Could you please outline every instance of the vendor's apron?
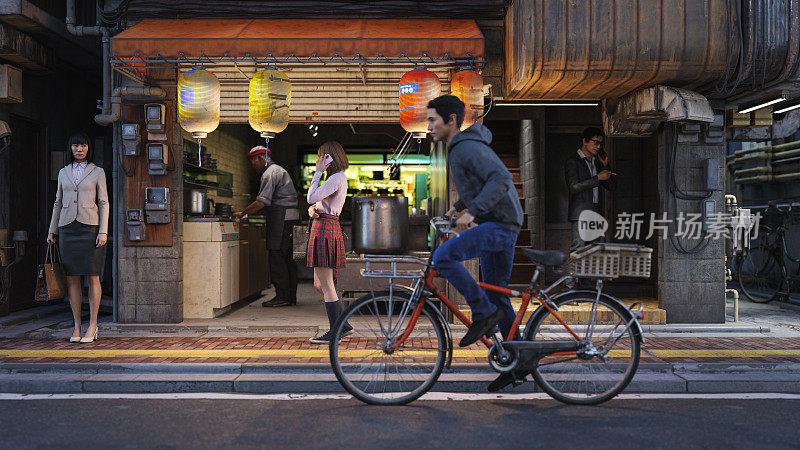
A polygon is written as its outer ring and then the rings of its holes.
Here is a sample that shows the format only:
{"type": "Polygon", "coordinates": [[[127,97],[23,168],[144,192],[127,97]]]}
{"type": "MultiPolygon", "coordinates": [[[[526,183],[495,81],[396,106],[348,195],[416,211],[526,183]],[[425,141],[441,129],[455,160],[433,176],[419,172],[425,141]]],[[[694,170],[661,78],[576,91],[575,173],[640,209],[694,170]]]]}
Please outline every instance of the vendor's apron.
{"type": "Polygon", "coordinates": [[[279,250],[291,247],[292,241],[292,229],[284,226],[286,220],[297,220],[299,217],[299,211],[296,207],[290,206],[281,206],[271,205],[266,208],[267,250],[279,250]],[[287,219],[287,212],[290,217],[287,219]]]}

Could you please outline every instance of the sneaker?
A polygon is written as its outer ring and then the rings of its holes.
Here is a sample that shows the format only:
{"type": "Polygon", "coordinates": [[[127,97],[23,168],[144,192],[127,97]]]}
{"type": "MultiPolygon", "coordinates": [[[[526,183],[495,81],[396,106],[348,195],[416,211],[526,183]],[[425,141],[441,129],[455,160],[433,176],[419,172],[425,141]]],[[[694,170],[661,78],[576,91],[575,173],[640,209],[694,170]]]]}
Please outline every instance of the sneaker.
{"type": "MultiPolygon", "coordinates": [[[[322,344],[329,344],[331,339],[331,331],[327,331],[322,335],[318,337],[312,338],[310,340],[311,343],[322,344]]],[[[354,333],[354,329],[350,326],[348,326],[347,329],[342,332],[341,336],[344,337],[354,333]]]]}
{"type": "Polygon", "coordinates": [[[483,319],[477,320],[471,324],[465,335],[462,339],[459,344],[460,347],[466,347],[476,342],[490,331],[502,320],[504,313],[498,308],[489,316],[483,319]]]}
{"type": "Polygon", "coordinates": [[[316,344],[329,344],[331,340],[331,333],[332,332],[328,331],[322,335],[318,337],[311,338],[309,342],[316,344]]]}

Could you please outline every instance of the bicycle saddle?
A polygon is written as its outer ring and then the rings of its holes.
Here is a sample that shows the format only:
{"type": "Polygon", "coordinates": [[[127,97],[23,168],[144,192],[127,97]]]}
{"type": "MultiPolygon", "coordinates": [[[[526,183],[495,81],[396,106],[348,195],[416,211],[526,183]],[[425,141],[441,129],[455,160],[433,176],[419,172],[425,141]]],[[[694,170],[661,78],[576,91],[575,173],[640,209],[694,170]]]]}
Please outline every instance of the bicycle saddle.
{"type": "Polygon", "coordinates": [[[526,248],[521,248],[520,251],[526,256],[534,262],[547,266],[553,266],[560,265],[566,261],[567,257],[563,252],[557,251],[543,251],[526,248]]]}

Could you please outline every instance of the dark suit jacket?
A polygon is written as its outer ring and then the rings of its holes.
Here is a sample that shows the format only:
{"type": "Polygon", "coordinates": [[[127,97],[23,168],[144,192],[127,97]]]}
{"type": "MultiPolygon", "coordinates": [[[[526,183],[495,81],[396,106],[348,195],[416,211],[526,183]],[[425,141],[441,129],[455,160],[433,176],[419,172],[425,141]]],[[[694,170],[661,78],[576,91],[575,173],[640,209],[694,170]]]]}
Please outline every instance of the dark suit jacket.
{"type": "MultiPolygon", "coordinates": [[[[580,214],[584,209],[596,210],[593,201],[593,188],[599,186],[608,190],[613,191],[616,187],[616,181],[614,176],[605,181],[600,181],[596,176],[592,176],[584,158],[578,155],[576,149],[565,162],[565,178],[569,193],[568,221],[578,220],[580,214]]],[[[594,158],[594,162],[597,174],[603,170],[610,170],[610,167],[603,167],[598,158],[594,158]]],[[[600,192],[599,200],[602,199],[602,192],[600,192]]]]}

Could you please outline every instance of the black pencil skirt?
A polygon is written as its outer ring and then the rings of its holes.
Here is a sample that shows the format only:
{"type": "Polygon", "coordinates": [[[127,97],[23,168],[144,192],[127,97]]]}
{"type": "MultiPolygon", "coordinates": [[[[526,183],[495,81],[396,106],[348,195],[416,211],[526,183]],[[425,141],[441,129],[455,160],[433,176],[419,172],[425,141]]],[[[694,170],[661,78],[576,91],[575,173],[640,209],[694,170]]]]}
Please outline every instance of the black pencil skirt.
{"type": "Polygon", "coordinates": [[[75,220],[71,223],[58,229],[58,240],[61,259],[66,275],[70,276],[85,275],[100,275],[103,263],[103,247],[97,247],[96,242],[99,226],[95,225],[86,225],[75,220]]]}

